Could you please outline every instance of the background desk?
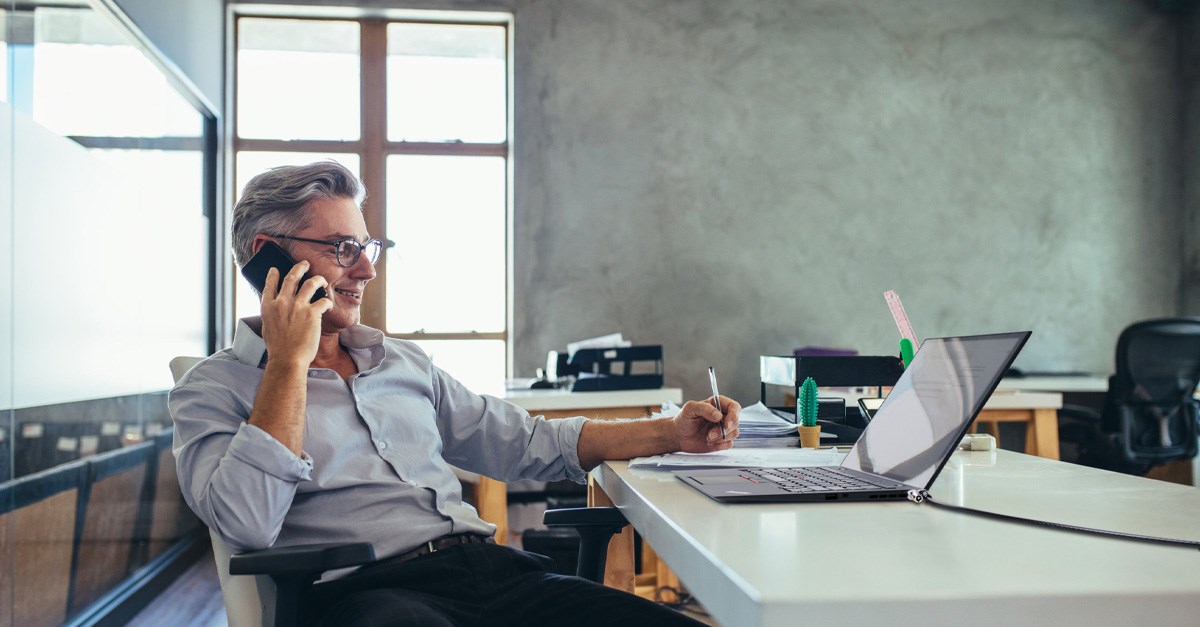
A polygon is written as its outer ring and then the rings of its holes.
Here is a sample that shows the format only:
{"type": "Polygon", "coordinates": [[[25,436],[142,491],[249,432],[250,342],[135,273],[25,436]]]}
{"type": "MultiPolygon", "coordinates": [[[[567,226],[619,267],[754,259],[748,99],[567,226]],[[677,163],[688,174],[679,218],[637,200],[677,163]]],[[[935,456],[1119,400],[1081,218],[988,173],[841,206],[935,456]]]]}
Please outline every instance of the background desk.
{"type": "MultiPolygon", "coordinates": [[[[999,443],[1000,437],[998,423],[1017,422],[1026,424],[1024,453],[1056,460],[1060,459],[1057,412],[1063,405],[1063,397],[1060,393],[1044,391],[1020,391],[1013,389],[999,389],[988,401],[976,420],[974,429],[992,434],[999,443]]],[[[848,407],[852,407],[862,395],[834,390],[823,390],[819,393],[824,397],[834,396],[844,398],[848,407]]]]}
{"type": "MultiPolygon", "coordinates": [[[[594,488],[620,506],[628,519],[717,621],[728,627],[874,624],[935,626],[984,625],[1195,625],[1200,612],[1200,551],[1071,533],[1005,522],[905,502],[809,504],[725,505],[711,500],[664,472],[629,470],[625,462],[608,462],[592,472],[594,488]]],[[[952,503],[1128,531],[1200,540],[1200,490],[1002,451],[957,453],[934,485],[934,498],[952,503]]]]}
{"type": "Polygon", "coordinates": [[[997,390],[985,405],[974,425],[974,430],[988,432],[1000,442],[999,423],[1008,422],[1025,423],[1025,453],[1055,460],[1060,459],[1057,411],[1063,403],[1061,394],[1050,392],[1032,392],[997,390]]]}
{"type": "MultiPolygon", "coordinates": [[[[542,415],[548,419],[578,416],[600,419],[634,418],[647,416],[660,409],[663,402],[682,403],[682,394],[680,388],[660,388],[659,389],[588,392],[575,393],[565,390],[508,390],[497,396],[521,407],[534,415],[542,415]]],[[[475,480],[474,504],[481,518],[497,526],[496,541],[504,545],[508,540],[507,483],[470,473],[460,473],[470,480],[475,480]]]]}
{"type": "Polygon", "coordinates": [[[1001,380],[998,389],[1003,390],[1014,390],[1068,393],[1097,393],[1101,395],[1107,391],[1108,385],[1108,377],[1096,374],[1086,375],[1056,375],[1013,377],[1007,377],[1001,380]]]}

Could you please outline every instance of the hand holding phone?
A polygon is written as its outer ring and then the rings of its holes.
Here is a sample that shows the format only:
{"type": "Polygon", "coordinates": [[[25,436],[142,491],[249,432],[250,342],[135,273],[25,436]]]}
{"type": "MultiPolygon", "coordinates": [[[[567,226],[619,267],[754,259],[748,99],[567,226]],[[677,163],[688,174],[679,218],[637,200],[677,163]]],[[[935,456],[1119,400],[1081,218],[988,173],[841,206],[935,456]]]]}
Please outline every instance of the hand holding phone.
{"type": "MultiPolygon", "coordinates": [[[[243,275],[261,296],[265,288],[268,270],[272,267],[277,268],[279,281],[277,290],[281,289],[284,277],[289,273],[296,263],[279,245],[271,241],[266,241],[258,252],[248,261],[241,271],[243,275]]],[[[327,291],[323,288],[318,288],[310,302],[314,302],[327,296],[327,291]]],[[[305,273],[300,281],[300,285],[312,277],[312,273],[305,273]]]]}

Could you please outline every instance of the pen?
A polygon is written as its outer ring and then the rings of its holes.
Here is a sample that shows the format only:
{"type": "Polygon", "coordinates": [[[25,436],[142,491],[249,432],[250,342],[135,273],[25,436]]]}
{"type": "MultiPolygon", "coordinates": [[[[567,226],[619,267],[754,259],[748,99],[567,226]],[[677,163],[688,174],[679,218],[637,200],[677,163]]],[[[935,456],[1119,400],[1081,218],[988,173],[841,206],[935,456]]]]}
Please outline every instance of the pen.
{"type": "Polygon", "coordinates": [[[722,418],[720,425],[722,440],[728,439],[723,418],[723,410],[719,402],[719,394],[717,385],[717,381],[715,373],[715,367],[708,367],[708,372],[712,389],[713,395],[712,401],[714,405],[722,414],[722,418]]]}

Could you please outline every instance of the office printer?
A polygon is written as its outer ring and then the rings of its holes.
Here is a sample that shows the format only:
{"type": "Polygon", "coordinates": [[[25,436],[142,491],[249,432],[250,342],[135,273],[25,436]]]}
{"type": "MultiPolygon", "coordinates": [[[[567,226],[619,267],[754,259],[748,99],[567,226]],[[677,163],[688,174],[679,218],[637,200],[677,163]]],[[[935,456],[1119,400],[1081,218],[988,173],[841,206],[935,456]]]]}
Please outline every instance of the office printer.
{"type": "Polygon", "coordinates": [[[572,377],[571,390],[576,392],[645,389],[656,389],[664,386],[662,345],[642,345],[619,348],[599,348],[579,349],[572,355],[562,352],[550,351],[547,360],[547,378],[551,381],[560,381],[565,377],[572,377]]]}
{"type": "MultiPolygon", "coordinates": [[[[795,421],[795,406],[786,404],[781,396],[783,392],[790,391],[793,400],[799,396],[799,388],[808,377],[812,377],[820,388],[835,387],[892,387],[903,373],[903,362],[896,356],[760,356],[760,399],[763,404],[788,420],[795,421]]],[[[818,421],[824,433],[831,433],[837,436],[837,443],[854,443],[866,425],[866,418],[862,416],[855,403],[848,408],[844,399],[839,397],[821,397],[818,392],[818,421]]]]}

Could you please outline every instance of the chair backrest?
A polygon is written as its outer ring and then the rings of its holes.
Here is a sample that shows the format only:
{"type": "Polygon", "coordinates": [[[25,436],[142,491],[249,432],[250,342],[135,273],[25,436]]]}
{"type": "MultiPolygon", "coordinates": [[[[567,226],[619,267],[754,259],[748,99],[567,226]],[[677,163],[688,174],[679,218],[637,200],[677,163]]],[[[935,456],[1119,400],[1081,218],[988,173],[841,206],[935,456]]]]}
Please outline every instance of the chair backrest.
{"type": "MultiPolygon", "coordinates": [[[[269,617],[273,616],[272,608],[275,594],[275,584],[268,576],[235,576],[229,574],[229,561],[234,553],[230,546],[214,531],[210,530],[210,535],[215,563],[218,573],[229,627],[258,627],[264,624],[264,616],[269,617]]],[[[170,368],[176,383],[187,372],[205,358],[190,356],[177,356],[170,361],[170,368]]]]}
{"type": "Polygon", "coordinates": [[[210,530],[210,536],[229,627],[255,627],[273,625],[273,608],[275,597],[275,583],[267,576],[229,575],[229,562],[234,553],[231,547],[214,531],[210,530]]]}
{"type": "Polygon", "coordinates": [[[1129,462],[1147,464],[1193,458],[1197,453],[1197,404],[1192,395],[1200,380],[1200,318],[1170,318],[1142,321],[1129,326],[1119,335],[1116,352],[1116,370],[1110,381],[1101,423],[1103,430],[1116,435],[1123,454],[1129,462]]]}
{"type": "Polygon", "coordinates": [[[169,367],[171,371],[173,378],[176,383],[182,378],[184,374],[205,358],[194,356],[176,356],[169,363],[169,367]]]}

